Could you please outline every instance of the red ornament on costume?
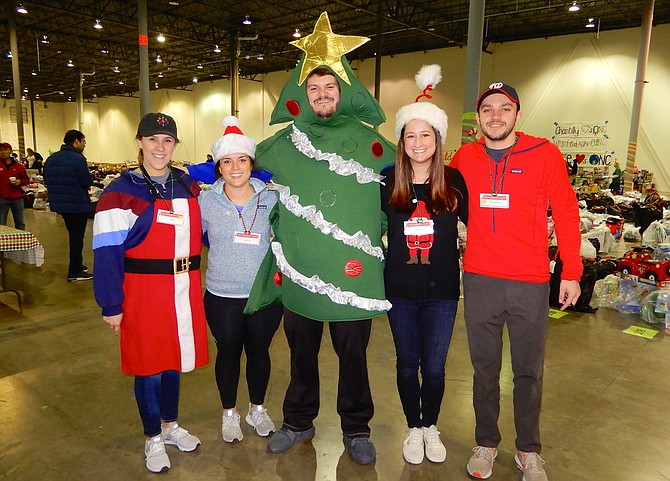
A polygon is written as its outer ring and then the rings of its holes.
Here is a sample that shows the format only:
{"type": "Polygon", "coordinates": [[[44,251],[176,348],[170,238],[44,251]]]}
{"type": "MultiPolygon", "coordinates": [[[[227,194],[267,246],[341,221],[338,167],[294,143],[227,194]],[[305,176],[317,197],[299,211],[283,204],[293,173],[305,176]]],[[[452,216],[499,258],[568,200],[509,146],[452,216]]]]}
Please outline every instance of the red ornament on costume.
{"type": "Polygon", "coordinates": [[[374,157],[378,158],[382,157],[384,153],[384,148],[383,146],[380,142],[376,141],[371,144],[371,151],[374,157]]]}
{"type": "Polygon", "coordinates": [[[274,273],[273,277],[273,281],[277,286],[281,287],[282,283],[282,273],[279,271],[278,271],[274,273]]]}
{"type": "Polygon", "coordinates": [[[300,113],[300,107],[298,103],[294,100],[291,99],[286,101],[286,107],[289,113],[294,116],[298,116],[300,113]]]}
{"type": "Polygon", "coordinates": [[[358,276],[362,273],[362,263],[357,260],[353,259],[346,262],[344,268],[345,274],[349,277],[354,278],[358,276]]]}

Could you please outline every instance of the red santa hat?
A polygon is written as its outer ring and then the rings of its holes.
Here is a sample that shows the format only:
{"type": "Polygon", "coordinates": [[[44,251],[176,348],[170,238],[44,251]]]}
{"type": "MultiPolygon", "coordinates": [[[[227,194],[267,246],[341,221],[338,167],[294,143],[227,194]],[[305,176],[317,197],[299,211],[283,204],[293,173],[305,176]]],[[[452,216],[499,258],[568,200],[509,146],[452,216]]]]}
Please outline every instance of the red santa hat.
{"type": "Polygon", "coordinates": [[[243,134],[240,128],[240,123],[238,118],[234,116],[226,116],[223,120],[222,124],[224,129],[224,134],[212,144],[211,149],[214,159],[217,161],[226,156],[232,154],[245,154],[254,160],[256,149],[256,142],[251,138],[243,134]]]}
{"type": "Polygon", "coordinates": [[[401,137],[402,130],[406,124],[412,120],[423,120],[439,132],[443,143],[446,141],[448,125],[448,118],[445,112],[431,102],[418,102],[423,96],[431,100],[432,96],[429,93],[442,79],[440,66],[436,64],[424,65],[415,76],[415,81],[423,93],[416,98],[414,103],[406,105],[400,108],[396,115],[396,122],[395,131],[397,138],[401,137]]]}

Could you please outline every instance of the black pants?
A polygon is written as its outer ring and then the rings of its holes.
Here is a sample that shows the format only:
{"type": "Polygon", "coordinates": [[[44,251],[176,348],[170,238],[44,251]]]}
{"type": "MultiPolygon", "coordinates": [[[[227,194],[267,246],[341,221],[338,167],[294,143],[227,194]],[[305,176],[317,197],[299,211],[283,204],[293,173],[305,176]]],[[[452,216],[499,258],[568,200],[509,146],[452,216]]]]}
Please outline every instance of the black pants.
{"type": "Polygon", "coordinates": [[[62,213],[69,236],[69,258],[68,277],[74,276],[82,272],[83,268],[83,259],[82,254],[84,243],[84,239],[89,213],[62,213]]]}
{"type": "Polygon", "coordinates": [[[320,348],[324,324],[328,324],[334,349],[339,359],[339,374],[337,404],[337,411],[340,416],[342,432],[346,435],[369,435],[370,429],[368,424],[374,413],[374,408],[369,385],[366,351],[369,342],[371,330],[371,319],[355,321],[323,322],[306,318],[284,308],[284,327],[291,353],[291,378],[283,405],[284,427],[299,431],[309,429],[318,414],[320,404],[318,356],[320,348]]]}
{"type": "Polygon", "coordinates": [[[246,369],[246,378],[250,403],[257,405],[263,405],[271,370],[271,362],[268,350],[281,321],[282,305],[277,305],[250,315],[242,314],[248,299],[223,298],[206,291],[204,298],[204,304],[207,321],[217,346],[217,354],[215,366],[215,375],[223,409],[231,409],[236,407],[242,348],[247,356],[246,369]]]}

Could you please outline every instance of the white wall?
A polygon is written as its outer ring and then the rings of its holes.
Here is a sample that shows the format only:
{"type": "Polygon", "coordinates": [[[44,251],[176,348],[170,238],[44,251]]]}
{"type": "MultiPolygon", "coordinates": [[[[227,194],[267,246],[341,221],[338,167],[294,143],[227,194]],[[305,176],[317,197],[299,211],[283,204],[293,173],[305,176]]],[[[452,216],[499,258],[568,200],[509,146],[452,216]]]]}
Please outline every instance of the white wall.
{"type": "MultiPolygon", "coordinates": [[[[612,32],[592,33],[489,45],[490,54],[483,54],[480,89],[494,81],[504,81],[516,87],[521,97],[522,118],[519,128],[530,134],[552,138],[554,122],[586,122],[607,120],[609,128],[608,151],[625,166],[640,35],[640,28],[612,32]]],[[[465,83],[465,49],[451,48],[383,58],[380,102],[387,115],[387,122],[380,127],[380,132],[394,142],[394,116],[399,107],[410,102],[420,93],[414,82],[414,75],[423,64],[438,63],[442,66],[443,80],[432,93],[434,102],[449,114],[449,131],[446,141],[446,150],[455,150],[459,147],[465,83]]],[[[177,121],[181,143],[176,154],[176,159],[194,162],[203,162],[212,142],[222,134],[221,119],[230,113],[230,80],[197,83],[188,90],[162,90],[151,93],[151,108],[173,115],[177,121]]],[[[670,110],[670,56],[666,53],[670,40],[670,24],[653,28],[638,141],[637,166],[654,173],[657,186],[664,194],[670,194],[670,162],[663,161],[670,151],[670,138],[665,131],[667,114],[670,110]]],[[[85,104],[83,130],[88,139],[86,155],[93,162],[122,162],[136,158],[137,148],[133,140],[139,118],[139,98],[113,97],[85,104]]],[[[290,72],[277,72],[260,76],[255,80],[240,80],[240,119],[243,132],[259,140],[266,138],[283,126],[268,126],[271,113],[290,72]]],[[[76,103],[62,104],[37,102],[34,106],[37,132],[37,150],[44,154],[59,147],[65,130],[77,127],[76,103]]],[[[16,125],[9,122],[9,107],[14,101],[7,101],[0,111],[0,138],[17,146],[16,125]]],[[[375,62],[371,59],[351,64],[360,80],[373,91],[375,62]]],[[[25,126],[26,146],[33,146],[30,124],[25,126]]],[[[23,103],[30,110],[29,102],[23,103]]]]}

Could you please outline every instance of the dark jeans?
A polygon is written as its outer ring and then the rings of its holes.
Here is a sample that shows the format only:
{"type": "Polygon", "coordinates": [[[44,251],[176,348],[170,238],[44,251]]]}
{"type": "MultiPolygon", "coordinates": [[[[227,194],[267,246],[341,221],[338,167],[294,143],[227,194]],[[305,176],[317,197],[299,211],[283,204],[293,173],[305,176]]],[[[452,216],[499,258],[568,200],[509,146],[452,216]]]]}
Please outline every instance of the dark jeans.
{"type": "Polygon", "coordinates": [[[62,213],[69,236],[69,258],[68,277],[74,276],[82,272],[83,268],[83,258],[82,254],[84,243],[85,232],[89,215],[88,213],[62,213]]]}
{"type": "Polygon", "coordinates": [[[223,409],[230,409],[236,406],[240,369],[240,360],[243,348],[247,356],[246,375],[250,403],[257,405],[263,404],[271,371],[271,362],[269,354],[269,348],[282,316],[282,305],[277,305],[250,315],[242,314],[248,299],[223,298],[206,291],[204,298],[205,313],[209,327],[216,341],[217,351],[215,375],[223,409]]]}
{"type": "Polygon", "coordinates": [[[445,387],[445,363],[452,336],[458,301],[438,299],[414,299],[389,297],[392,307],[388,316],[397,354],[397,387],[408,427],[428,427],[437,423],[439,413],[445,387]],[[421,369],[421,383],[418,374],[421,369]]]}
{"type": "Polygon", "coordinates": [[[161,433],[161,422],[172,422],[177,420],[178,416],[179,389],[180,383],[180,372],[171,370],[149,376],[136,376],[134,386],[135,395],[144,430],[144,436],[153,437],[161,433]]]}
{"type": "Polygon", "coordinates": [[[337,410],[341,420],[341,429],[345,435],[369,435],[370,429],[368,424],[374,413],[374,408],[369,385],[366,351],[369,342],[371,330],[371,319],[355,321],[325,322],[309,319],[284,308],[284,327],[291,354],[291,377],[283,405],[284,427],[298,431],[309,429],[317,415],[320,407],[318,356],[320,348],[324,324],[328,324],[334,349],[339,359],[339,373],[337,403],[337,410]]]}
{"type": "Polygon", "coordinates": [[[0,196],[0,225],[6,225],[7,223],[9,210],[11,209],[15,227],[16,229],[25,230],[24,211],[24,202],[23,198],[16,199],[2,198],[0,196]]]}
{"type": "Polygon", "coordinates": [[[503,328],[506,323],[509,335],[513,382],[514,419],[517,436],[515,444],[518,450],[529,452],[541,452],[539,423],[542,393],[544,356],[548,321],[549,297],[549,283],[528,283],[465,273],[463,277],[464,295],[464,313],[471,359],[474,370],[473,387],[473,402],[476,419],[476,442],[479,446],[496,447],[502,438],[497,424],[499,415],[500,388],[499,384],[503,345],[503,328]]]}

